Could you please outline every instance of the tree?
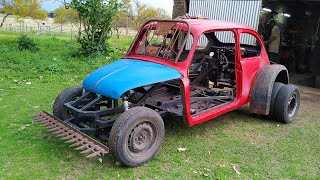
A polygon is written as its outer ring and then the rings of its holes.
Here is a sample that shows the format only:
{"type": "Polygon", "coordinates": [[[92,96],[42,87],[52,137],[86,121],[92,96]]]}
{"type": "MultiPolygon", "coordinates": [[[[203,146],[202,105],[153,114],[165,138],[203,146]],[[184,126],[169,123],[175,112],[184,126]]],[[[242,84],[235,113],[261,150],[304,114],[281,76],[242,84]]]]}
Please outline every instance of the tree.
{"type": "Polygon", "coordinates": [[[186,11],[187,1],[185,0],[174,0],[174,2],[172,16],[173,19],[178,17],[179,16],[183,16],[187,13],[186,11]]]}
{"type": "Polygon", "coordinates": [[[133,22],[133,28],[137,30],[141,27],[140,26],[148,20],[153,19],[170,19],[170,16],[167,15],[165,10],[161,9],[162,8],[157,9],[146,4],[139,2],[139,0],[134,0],[135,11],[132,11],[130,17],[133,22]]]}
{"type": "Polygon", "coordinates": [[[106,54],[108,51],[107,41],[110,37],[113,22],[116,14],[121,4],[116,0],[107,0],[109,1],[101,0],[72,0],[70,7],[77,11],[79,18],[80,22],[84,28],[83,30],[79,29],[79,35],[77,38],[78,43],[81,45],[81,54],[86,55],[90,55],[95,53],[102,54],[106,54]]]}
{"type": "Polygon", "coordinates": [[[126,27],[127,25],[127,12],[125,11],[121,11],[117,13],[114,23],[113,28],[116,32],[117,38],[119,38],[119,29],[122,28],[126,27]]]}
{"type": "Polygon", "coordinates": [[[157,9],[158,13],[157,18],[160,19],[170,19],[172,18],[168,15],[167,11],[163,10],[165,9],[159,8],[157,9]]]}
{"type": "Polygon", "coordinates": [[[69,22],[74,23],[78,22],[79,21],[79,17],[77,11],[71,8],[68,8],[68,9],[63,6],[60,7],[54,11],[55,16],[54,21],[55,23],[64,24],[69,22]]]}
{"type": "MultiPolygon", "coordinates": [[[[124,27],[128,28],[128,21],[129,11],[130,13],[132,6],[131,8],[130,0],[122,0],[122,5],[118,12],[117,12],[113,26],[114,31],[115,30],[117,34],[117,38],[119,38],[119,29],[124,27]]],[[[126,29],[126,36],[128,32],[128,29],[126,29]]]]}
{"type": "Polygon", "coordinates": [[[41,9],[41,4],[40,0],[0,0],[0,7],[3,7],[2,10],[5,15],[2,20],[1,25],[0,23],[0,28],[2,27],[4,23],[6,18],[10,15],[15,15],[19,17],[27,17],[27,16],[37,19],[43,20],[47,18],[47,13],[41,9]]]}

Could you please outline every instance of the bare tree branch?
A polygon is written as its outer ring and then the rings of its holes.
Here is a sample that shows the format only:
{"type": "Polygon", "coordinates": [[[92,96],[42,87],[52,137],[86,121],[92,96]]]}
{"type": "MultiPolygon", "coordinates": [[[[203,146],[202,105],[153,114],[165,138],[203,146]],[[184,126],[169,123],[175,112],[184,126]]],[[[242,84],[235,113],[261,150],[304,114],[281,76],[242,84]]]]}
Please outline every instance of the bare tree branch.
{"type": "Polygon", "coordinates": [[[0,25],[0,29],[3,25],[5,20],[9,15],[10,14],[6,14],[3,18],[1,24],[0,25]]]}

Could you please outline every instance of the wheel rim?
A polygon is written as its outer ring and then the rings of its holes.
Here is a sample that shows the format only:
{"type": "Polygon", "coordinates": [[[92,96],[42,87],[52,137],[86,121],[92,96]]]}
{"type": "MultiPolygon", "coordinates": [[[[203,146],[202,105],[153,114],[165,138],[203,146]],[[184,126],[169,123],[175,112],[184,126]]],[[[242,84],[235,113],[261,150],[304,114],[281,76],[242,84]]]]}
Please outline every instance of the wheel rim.
{"type": "Polygon", "coordinates": [[[295,93],[291,95],[288,103],[288,115],[290,118],[295,114],[297,107],[297,96],[295,93]]]}
{"type": "Polygon", "coordinates": [[[152,149],[152,148],[156,143],[157,137],[159,133],[158,132],[156,127],[152,122],[148,121],[143,121],[135,126],[131,131],[128,137],[128,153],[133,157],[138,158],[143,156],[144,157],[148,155],[152,149]]]}

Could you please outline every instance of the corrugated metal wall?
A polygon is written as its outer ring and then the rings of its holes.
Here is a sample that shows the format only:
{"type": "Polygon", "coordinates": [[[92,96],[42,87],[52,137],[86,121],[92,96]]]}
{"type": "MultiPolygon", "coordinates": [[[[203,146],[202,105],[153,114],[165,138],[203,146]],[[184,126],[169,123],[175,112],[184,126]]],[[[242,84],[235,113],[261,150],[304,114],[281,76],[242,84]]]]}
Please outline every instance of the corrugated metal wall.
{"type": "MultiPolygon", "coordinates": [[[[244,24],[256,30],[258,29],[259,17],[260,12],[262,4],[262,0],[190,0],[190,4],[189,13],[191,15],[200,16],[216,20],[230,21],[239,23],[244,24]]],[[[255,44],[255,39],[251,36],[245,35],[241,37],[241,43],[248,44],[255,44]]],[[[233,37],[227,37],[226,34],[221,34],[219,38],[224,40],[226,42],[231,42],[233,37]]]]}

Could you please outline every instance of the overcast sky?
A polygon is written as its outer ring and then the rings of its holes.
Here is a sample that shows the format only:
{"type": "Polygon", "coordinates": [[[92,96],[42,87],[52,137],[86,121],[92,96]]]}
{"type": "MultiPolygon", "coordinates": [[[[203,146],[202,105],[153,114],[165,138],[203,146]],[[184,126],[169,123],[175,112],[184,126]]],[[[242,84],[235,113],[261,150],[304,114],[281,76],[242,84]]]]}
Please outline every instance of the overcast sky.
{"type": "MultiPolygon", "coordinates": [[[[140,2],[148,4],[157,8],[160,8],[165,9],[168,13],[170,15],[172,14],[173,2],[173,0],[139,0],[140,2]]],[[[44,1],[42,4],[43,9],[47,11],[52,11],[59,7],[61,4],[62,3],[57,1],[51,0],[47,0],[49,1],[44,1]]]]}

